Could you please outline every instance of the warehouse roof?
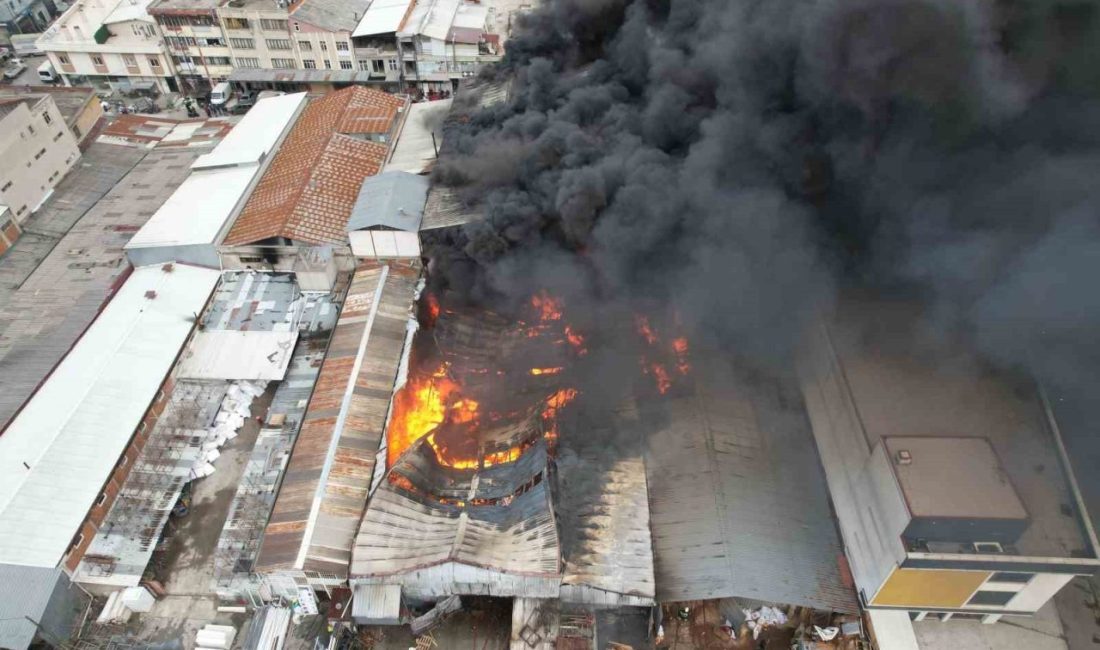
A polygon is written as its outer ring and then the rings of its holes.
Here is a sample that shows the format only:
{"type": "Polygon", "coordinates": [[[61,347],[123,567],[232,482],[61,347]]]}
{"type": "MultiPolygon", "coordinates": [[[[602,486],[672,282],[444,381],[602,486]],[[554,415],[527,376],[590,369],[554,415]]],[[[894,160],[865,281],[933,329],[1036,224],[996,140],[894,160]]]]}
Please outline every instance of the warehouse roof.
{"type": "Polygon", "coordinates": [[[419,275],[419,264],[383,265],[368,262],[355,273],[297,439],[263,539],[255,567],[258,572],[294,568],[346,575],[354,537],[368,496],[368,490],[402,353],[419,275]]]}
{"type": "Polygon", "coordinates": [[[262,99],[256,103],[211,152],[202,156],[191,165],[193,169],[252,163],[258,163],[274,148],[288,127],[306,104],[306,93],[297,93],[262,99]]]}
{"type": "Polygon", "coordinates": [[[404,172],[385,172],[376,176],[368,177],[363,183],[347,226],[348,231],[379,227],[410,232],[415,232],[419,230],[429,183],[428,178],[404,172]]]}
{"type": "MultiPolygon", "coordinates": [[[[73,624],[50,616],[50,601],[58,590],[71,589],[68,579],[59,568],[30,567],[0,564],[0,584],[8,587],[6,597],[0,599],[0,648],[15,650],[24,650],[30,646],[38,633],[36,623],[48,628],[52,633],[65,632],[73,624]],[[56,623],[62,623],[63,629],[58,629],[56,623]],[[18,589],[18,597],[13,597],[18,589]]],[[[62,619],[65,612],[58,611],[62,619]]]]}
{"type": "Polygon", "coordinates": [[[385,171],[403,171],[415,174],[422,174],[428,172],[437,157],[437,149],[442,141],[442,122],[451,106],[452,98],[442,100],[419,102],[411,104],[402,129],[394,144],[392,155],[385,167],[385,171]]]}
{"type": "Polygon", "coordinates": [[[646,457],[658,599],[665,602],[734,597],[853,613],[857,611],[856,595],[841,565],[843,554],[828,502],[826,484],[804,414],[779,396],[780,387],[740,376],[728,361],[697,354],[693,364],[694,394],[667,399],[667,423],[651,437],[646,457]]]}
{"type": "Polygon", "coordinates": [[[332,93],[310,102],[280,147],[224,241],[228,245],[249,244],[276,237],[315,244],[343,242],[347,240],[345,228],[363,179],[380,171],[388,151],[387,145],[354,137],[347,134],[374,134],[388,131],[406,102],[404,98],[361,87],[353,87],[332,93]]]}
{"type": "Polygon", "coordinates": [[[218,278],[218,271],[183,265],[139,267],[0,437],[0,562],[47,567],[55,566],[61,559],[167,375],[192,328],[194,315],[201,312],[218,278]]]}

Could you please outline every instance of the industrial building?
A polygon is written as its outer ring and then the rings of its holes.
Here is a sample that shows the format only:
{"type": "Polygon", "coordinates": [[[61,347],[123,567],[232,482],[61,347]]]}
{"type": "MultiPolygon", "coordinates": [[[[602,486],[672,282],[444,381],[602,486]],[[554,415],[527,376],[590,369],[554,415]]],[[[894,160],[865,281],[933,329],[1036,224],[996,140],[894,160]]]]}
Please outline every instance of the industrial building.
{"type": "Polygon", "coordinates": [[[813,330],[800,366],[806,403],[862,607],[867,608],[881,650],[935,649],[946,646],[929,641],[928,627],[971,618],[991,625],[1006,616],[1033,616],[1076,576],[1094,576],[1100,568],[1097,539],[1053,417],[1036,387],[1009,378],[985,366],[961,348],[921,342],[914,329],[920,305],[851,299],[842,303],[837,316],[813,330]]]}

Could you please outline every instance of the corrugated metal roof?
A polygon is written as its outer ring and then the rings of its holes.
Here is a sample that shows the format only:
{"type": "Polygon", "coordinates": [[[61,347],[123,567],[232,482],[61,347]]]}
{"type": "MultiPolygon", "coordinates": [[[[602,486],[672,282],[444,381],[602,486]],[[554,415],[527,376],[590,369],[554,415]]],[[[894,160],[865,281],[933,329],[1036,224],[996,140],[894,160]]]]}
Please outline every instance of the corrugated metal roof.
{"type": "Polygon", "coordinates": [[[442,100],[419,102],[410,105],[406,119],[400,133],[397,137],[390,159],[383,171],[403,171],[415,174],[423,174],[429,170],[437,157],[436,150],[442,143],[442,122],[451,106],[452,98],[442,100]]]}
{"type": "Polygon", "coordinates": [[[291,14],[291,19],[307,23],[331,32],[352,32],[356,27],[359,16],[363,15],[372,0],[302,0],[291,14]]]}
{"type": "Polygon", "coordinates": [[[0,563],[0,585],[4,585],[4,596],[0,598],[0,647],[12,650],[25,650],[31,643],[37,632],[35,624],[23,617],[29,617],[35,621],[41,621],[50,599],[63,575],[61,569],[20,566],[0,563]]]}
{"type": "Polygon", "coordinates": [[[367,493],[404,345],[406,325],[410,315],[420,270],[418,263],[381,265],[368,262],[355,273],[304,420],[264,536],[256,566],[258,572],[299,567],[339,575],[346,574],[355,533],[368,497],[367,493]]]}
{"type": "Polygon", "coordinates": [[[827,488],[806,418],[797,401],[779,394],[779,385],[737,376],[728,362],[699,358],[693,365],[695,394],[666,401],[668,423],[652,435],[646,459],[650,498],[658,599],[665,602],[735,597],[855,613],[857,605],[853,586],[845,585],[840,566],[843,554],[827,497],[827,488]]]}
{"type": "Polygon", "coordinates": [[[205,331],[197,334],[181,357],[177,370],[177,377],[190,379],[261,380],[283,380],[298,336],[298,332],[205,331]]]}
{"type": "Polygon", "coordinates": [[[364,584],[355,586],[352,615],[356,622],[367,624],[397,624],[400,620],[401,589],[400,585],[372,585],[364,584]]]}
{"type": "Polygon", "coordinates": [[[193,169],[253,163],[259,163],[274,147],[280,138],[306,104],[306,92],[266,98],[258,101],[211,152],[199,157],[192,165],[193,169]]]}
{"type": "Polygon", "coordinates": [[[414,0],[373,0],[356,27],[352,35],[356,37],[396,33],[400,27],[414,0]]]}
{"type": "Polygon", "coordinates": [[[138,268],[26,406],[0,437],[0,562],[54,567],[61,559],[148,408],[191,331],[195,314],[200,314],[219,276],[218,271],[179,264],[138,268]]]}
{"type": "Polygon", "coordinates": [[[429,184],[428,178],[404,172],[384,172],[378,175],[365,179],[362,185],[347,227],[348,232],[380,226],[408,232],[419,232],[429,184]]]}
{"type": "Polygon", "coordinates": [[[482,217],[475,206],[468,206],[454,188],[436,185],[429,190],[425,206],[421,227],[421,231],[458,226],[478,220],[482,217]]]}

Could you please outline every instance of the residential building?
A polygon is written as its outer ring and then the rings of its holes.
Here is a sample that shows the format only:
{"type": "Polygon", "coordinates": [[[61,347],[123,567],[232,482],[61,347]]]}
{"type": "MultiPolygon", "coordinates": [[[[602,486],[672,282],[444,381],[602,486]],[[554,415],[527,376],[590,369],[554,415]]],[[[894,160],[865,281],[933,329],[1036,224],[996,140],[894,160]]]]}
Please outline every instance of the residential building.
{"type": "Polygon", "coordinates": [[[804,396],[860,600],[869,612],[880,650],[950,647],[917,640],[946,635],[921,633],[924,626],[941,625],[955,619],[976,619],[991,625],[1006,616],[1033,616],[1075,576],[1095,574],[1100,568],[1097,539],[1052,415],[1036,387],[988,368],[961,348],[941,343],[933,345],[916,333],[918,306],[844,299],[836,317],[813,329],[800,365],[804,396]]]}
{"type": "Polygon", "coordinates": [[[5,205],[0,205],[0,255],[7,251],[21,235],[22,231],[19,225],[14,219],[9,207],[5,205]]]}
{"type": "Polygon", "coordinates": [[[301,69],[336,70],[350,71],[356,68],[351,39],[352,33],[371,2],[367,0],[300,0],[291,7],[290,18],[291,34],[294,38],[301,69]]]}
{"type": "Polygon", "coordinates": [[[489,16],[487,6],[460,0],[382,0],[371,5],[353,33],[356,44],[356,55],[363,67],[387,82],[401,80],[409,87],[427,93],[452,92],[460,79],[475,76],[482,65],[500,60],[499,36],[489,33],[489,16]]]}
{"type": "Polygon", "coordinates": [[[85,87],[29,86],[0,86],[0,101],[32,95],[49,95],[56,105],[66,125],[79,145],[83,146],[88,144],[89,139],[103,115],[102,104],[92,89],[85,87]]]}
{"type": "Polygon", "coordinates": [[[66,85],[91,85],[100,90],[149,92],[153,93],[176,92],[178,88],[170,62],[165,55],[162,40],[156,30],[154,22],[146,10],[151,0],[83,0],[73,4],[37,41],[39,49],[44,51],[66,85]]]}
{"type": "Polygon", "coordinates": [[[77,142],[52,96],[46,93],[22,93],[14,95],[0,94],[0,156],[6,162],[0,174],[0,205],[8,206],[13,222],[20,225],[35,211],[81,156],[77,142]]]}

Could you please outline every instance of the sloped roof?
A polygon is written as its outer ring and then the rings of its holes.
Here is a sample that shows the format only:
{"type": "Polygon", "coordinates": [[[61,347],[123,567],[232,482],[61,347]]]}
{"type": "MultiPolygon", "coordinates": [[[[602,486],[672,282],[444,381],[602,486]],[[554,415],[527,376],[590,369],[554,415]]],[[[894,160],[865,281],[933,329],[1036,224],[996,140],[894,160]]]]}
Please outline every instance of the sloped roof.
{"type": "Polygon", "coordinates": [[[364,180],[347,227],[349,232],[378,226],[415,233],[419,230],[430,181],[425,177],[405,172],[382,172],[364,180]]]}
{"type": "Polygon", "coordinates": [[[301,568],[339,575],[346,574],[353,541],[363,510],[404,345],[406,328],[419,276],[419,263],[382,265],[368,262],[355,273],[306,413],[264,535],[256,565],[258,571],[301,568]]]}
{"type": "Polygon", "coordinates": [[[390,33],[394,33],[400,28],[403,21],[413,4],[413,0],[373,0],[353,32],[353,36],[358,37],[390,33]]]}
{"type": "Polygon", "coordinates": [[[230,245],[248,244],[274,237],[281,237],[313,244],[346,242],[346,226],[363,179],[379,172],[388,153],[388,146],[351,137],[346,133],[376,133],[384,130],[385,119],[394,120],[405,99],[371,89],[354,87],[332,93],[310,102],[282,144],[223,243],[230,245]]]}

